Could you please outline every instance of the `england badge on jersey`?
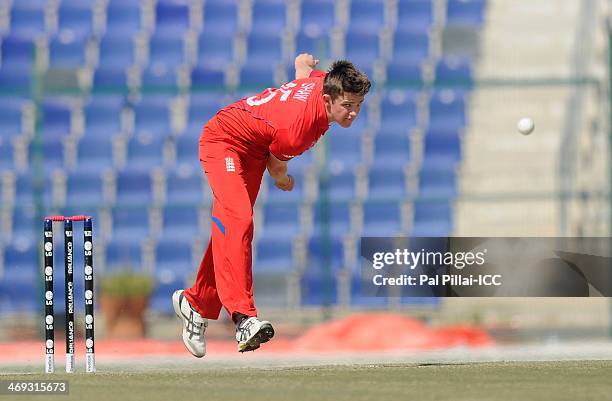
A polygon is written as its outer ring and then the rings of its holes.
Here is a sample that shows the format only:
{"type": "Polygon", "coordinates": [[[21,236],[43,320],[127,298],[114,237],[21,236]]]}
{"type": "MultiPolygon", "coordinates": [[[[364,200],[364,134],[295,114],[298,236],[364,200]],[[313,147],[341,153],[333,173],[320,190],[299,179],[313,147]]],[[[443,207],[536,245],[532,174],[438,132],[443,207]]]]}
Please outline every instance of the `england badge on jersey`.
{"type": "Polygon", "coordinates": [[[234,159],[231,157],[227,157],[225,158],[226,166],[226,171],[229,172],[235,172],[235,166],[234,159]]]}

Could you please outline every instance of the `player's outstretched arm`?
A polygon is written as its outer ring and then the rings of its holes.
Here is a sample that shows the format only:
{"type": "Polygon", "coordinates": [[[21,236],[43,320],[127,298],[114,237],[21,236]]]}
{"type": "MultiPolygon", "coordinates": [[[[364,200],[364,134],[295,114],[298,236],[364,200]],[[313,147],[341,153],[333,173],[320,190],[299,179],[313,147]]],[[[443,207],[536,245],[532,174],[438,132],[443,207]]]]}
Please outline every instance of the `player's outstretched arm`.
{"type": "Polygon", "coordinates": [[[295,59],[296,79],[308,78],[313,70],[319,62],[321,60],[315,59],[313,55],[307,53],[303,53],[298,55],[295,59]]]}
{"type": "Polygon", "coordinates": [[[284,191],[289,191],[293,190],[295,181],[293,176],[287,174],[288,168],[287,166],[288,162],[280,160],[270,153],[268,158],[267,167],[268,171],[270,175],[275,181],[275,186],[280,189],[284,191]]]}

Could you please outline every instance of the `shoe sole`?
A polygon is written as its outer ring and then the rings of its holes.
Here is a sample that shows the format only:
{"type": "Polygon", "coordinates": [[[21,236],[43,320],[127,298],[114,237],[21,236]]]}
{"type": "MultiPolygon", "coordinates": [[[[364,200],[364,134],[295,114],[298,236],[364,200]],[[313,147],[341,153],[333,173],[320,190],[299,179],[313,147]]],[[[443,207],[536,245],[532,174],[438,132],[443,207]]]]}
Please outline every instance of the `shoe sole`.
{"type": "MultiPolygon", "coordinates": [[[[186,326],[184,319],[180,310],[180,298],[181,292],[176,292],[172,294],[173,308],[177,317],[181,322],[183,327],[183,334],[186,326]]],[[[196,354],[189,348],[185,342],[185,340],[183,337],[183,343],[188,352],[192,354],[192,355],[197,358],[201,358],[206,355],[205,354],[201,355],[196,354]]]]}
{"type": "Polygon", "coordinates": [[[253,351],[259,348],[261,344],[268,342],[275,334],[273,327],[270,323],[264,323],[260,329],[248,342],[242,343],[238,345],[238,351],[242,353],[242,352],[246,352],[253,351]]]}

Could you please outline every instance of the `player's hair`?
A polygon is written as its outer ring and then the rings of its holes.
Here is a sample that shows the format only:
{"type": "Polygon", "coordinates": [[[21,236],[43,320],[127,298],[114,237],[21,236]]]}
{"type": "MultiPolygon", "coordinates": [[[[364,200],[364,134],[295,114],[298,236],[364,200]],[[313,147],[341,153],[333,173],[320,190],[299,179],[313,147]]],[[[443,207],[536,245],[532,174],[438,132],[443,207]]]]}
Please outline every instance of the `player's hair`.
{"type": "Polygon", "coordinates": [[[329,69],[323,84],[323,93],[329,95],[333,100],[347,92],[356,94],[364,97],[369,91],[371,84],[366,74],[358,70],[350,61],[344,60],[340,60],[334,62],[329,69]]]}

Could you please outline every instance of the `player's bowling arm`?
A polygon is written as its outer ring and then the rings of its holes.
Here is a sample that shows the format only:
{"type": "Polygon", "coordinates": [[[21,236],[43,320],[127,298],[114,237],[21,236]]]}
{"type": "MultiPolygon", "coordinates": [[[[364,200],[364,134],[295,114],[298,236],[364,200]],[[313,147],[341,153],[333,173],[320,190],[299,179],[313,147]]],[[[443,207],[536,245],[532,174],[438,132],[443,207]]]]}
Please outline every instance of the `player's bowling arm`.
{"type": "Polygon", "coordinates": [[[319,62],[319,60],[315,59],[313,55],[306,53],[302,53],[295,58],[296,79],[308,78],[313,70],[319,62]]]}
{"type": "Polygon", "coordinates": [[[268,157],[267,169],[271,177],[276,181],[286,182],[287,180],[288,162],[280,160],[270,153],[268,157]]]}
{"type": "Polygon", "coordinates": [[[269,154],[267,165],[268,172],[275,182],[275,186],[282,190],[287,191],[291,191],[294,186],[294,181],[293,177],[287,174],[288,168],[287,163],[289,162],[280,160],[273,155],[269,154]]]}

